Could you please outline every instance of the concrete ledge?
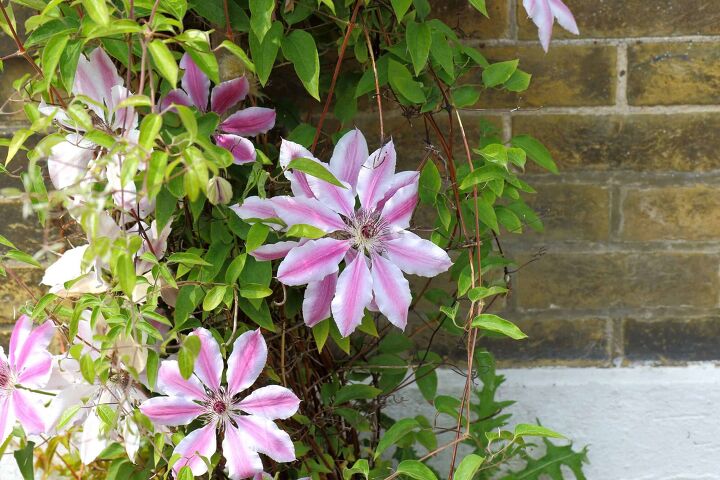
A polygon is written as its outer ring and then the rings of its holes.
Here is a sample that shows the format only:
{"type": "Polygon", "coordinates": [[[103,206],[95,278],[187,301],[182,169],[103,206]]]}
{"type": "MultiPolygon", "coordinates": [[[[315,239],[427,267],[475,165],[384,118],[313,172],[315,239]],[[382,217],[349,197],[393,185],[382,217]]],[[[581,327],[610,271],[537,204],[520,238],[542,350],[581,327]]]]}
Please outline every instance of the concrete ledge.
{"type": "MultiPolygon", "coordinates": [[[[567,435],[578,446],[589,445],[590,465],[586,466],[587,478],[591,480],[701,480],[720,479],[720,369],[710,364],[697,364],[684,367],[642,367],[609,369],[593,368],[562,368],[506,369],[498,372],[507,378],[500,390],[500,397],[518,401],[511,409],[514,423],[533,423],[537,418],[546,426],[567,435]]],[[[402,403],[391,408],[397,415],[412,408],[432,419],[434,411],[416,391],[408,390],[403,396],[402,403]]],[[[465,380],[456,373],[446,370],[439,374],[439,392],[459,396],[465,380]]],[[[442,471],[447,471],[447,457],[440,457],[434,464],[442,471]]]]}

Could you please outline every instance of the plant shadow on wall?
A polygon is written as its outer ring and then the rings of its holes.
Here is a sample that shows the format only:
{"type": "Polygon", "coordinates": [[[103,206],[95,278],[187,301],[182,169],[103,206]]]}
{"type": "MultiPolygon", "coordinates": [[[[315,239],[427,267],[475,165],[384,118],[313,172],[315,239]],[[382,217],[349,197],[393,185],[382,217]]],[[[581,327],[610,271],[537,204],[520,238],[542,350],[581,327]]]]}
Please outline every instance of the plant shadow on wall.
{"type": "MultiPolygon", "coordinates": [[[[560,478],[569,473],[580,479],[586,451],[554,443],[563,436],[541,425],[511,424],[506,402],[494,399],[502,380],[482,342],[491,337],[526,338],[516,325],[489,311],[509,293],[515,264],[502,253],[500,233],[543,228],[540,220],[523,199],[534,190],[520,178],[528,160],[553,173],[557,167],[540,141],[522,134],[505,143],[489,125],[479,139],[466,138],[463,114],[478,105],[482,89],[526,90],[532,77],[513,60],[490,64],[477,49],[463,44],[453,30],[432,16],[429,1],[261,0],[187,3],[183,0],[70,1],[16,0],[2,6],[1,26],[17,47],[2,59],[24,58],[32,69],[14,83],[28,121],[8,141],[3,174],[20,177],[25,191],[5,189],[4,198],[19,198],[46,230],[48,241],[39,252],[23,252],[3,236],[2,273],[33,297],[22,307],[6,353],[0,353],[0,432],[3,452],[12,450],[24,479],[38,475],[82,479],[217,478],[438,478],[428,461],[444,450],[451,453],[448,478],[560,478]],[[425,126],[426,147],[411,171],[395,171],[401,157],[383,120],[385,111],[425,126]],[[384,411],[414,384],[438,414],[392,419],[384,411]],[[450,366],[467,378],[459,397],[438,395],[437,367],[450,366]],[[465,345],[466,365],[454,365],[433,352],[433,342],[444,334],[465,345]],[[260,93],[263,86],[283,84],[291,67],[305,90],[284,98],[260,93]],[[18,273],[19,268],[43,268],[48,293],[37,297],[18,273]],[[374,131],[353,129],[357,110],[377,109],[374,131]],[[432,219],[432,226],[416,226],[412,216],[419,202],[432,219]],[[28,12],[22,39],[14,13],[28,12]],[[321,110],[308,109],[308,95],[321,103],[321,110]],[[27,167],[16,167],[21,152],[27,152],[27,167]],[[473,454],[459,455],[459,445],[471,446],[473,454]],[[466,83],[478,71],[483,84],[466,83]]],[[[547,50],[555,17],[564,28],[577,32],[573,16],[559,0],[523,2],[547,50]]],[[[470,0],[479,15],[487,15],[484,0],[470,0]]]]}

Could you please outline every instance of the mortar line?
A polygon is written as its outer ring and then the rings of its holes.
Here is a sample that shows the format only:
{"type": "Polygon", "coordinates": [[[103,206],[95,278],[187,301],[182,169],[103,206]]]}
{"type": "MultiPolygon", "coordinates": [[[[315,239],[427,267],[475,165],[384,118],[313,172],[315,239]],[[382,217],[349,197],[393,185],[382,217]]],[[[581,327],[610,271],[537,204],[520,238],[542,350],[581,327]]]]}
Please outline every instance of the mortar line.
{"type": "Polygon", "coordinates": [[[623,42],[617,46],[616,61],[616,73],[617,77],[616,90],[616,107],[619,109],[629,113],[627,97],[628,78],[629,72],[628,67],[627,44],[623,42]]]}
{"type": "Polygon", "coordinates": [[[510,0],[507,5],[508,11],[508,16],[510,27],[510,37],[513,41],[518,42],[518,34],[517,11],[517,0],[510,0]]]}

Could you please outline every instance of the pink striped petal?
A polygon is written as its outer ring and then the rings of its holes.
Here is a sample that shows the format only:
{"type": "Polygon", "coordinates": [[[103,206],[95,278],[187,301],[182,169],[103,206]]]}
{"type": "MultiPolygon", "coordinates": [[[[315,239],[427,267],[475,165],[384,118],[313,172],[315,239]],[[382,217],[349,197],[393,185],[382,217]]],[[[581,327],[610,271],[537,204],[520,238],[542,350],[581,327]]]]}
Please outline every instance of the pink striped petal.
{"type": "Polygon", "coordinates": [[[301,243],[296,241],[283,241],[273,244],[269,244],[261,246],[250,252],[250,255],[259,260],[264,261],[269,261],[283,258],[294,248],[301,245],[301,243]]]}
{"type": "Polygon", "coordinates": [[[368,148],[366,140],[361,131],[356,128],[343,136],[337,143],[334,149],[333,154],[329,162],[330,170],[334,173],[337,178],[350,184],[354,190],[357,185],[359,171],[368,158],[368,148]]]}
{"type": "Polygon", "coordinates": [[[250,387],[256,380],[262,371],[267,361],[267,345],[259,329],[245,332],[236,339],[233,345],[233,349],[228,361],[227,379],[228,383],[228,390],[230,395],[234,395],[250,387]]]}
{"type": "Polygon", "coordinates": [[[177,360],[164,360],[161,363],[158,373],[157,390],[168,395],[175,395],[190,398],[188,399],[200,400],[205,398],[205,392],[203,387],[197,377],[191,376],[188,380],[184,379],[180,373],[177,360]]]}
{"type": "Polygon", "coordinates": [[[325,205],[334,211],[346,217],[350,217],[354,214],[355,206],[355,195],[350,184],[344,181],[341,181],[347,188],[342,188],[315,177],[308,176],[307,181],[315,197],[319,200],[321,204],[325,205]]]}
{"type": "Polygon", "coordinates": [[[360,170],[358,178],[357,189],[361,204],[366,210],[373,210],[377,204],[384,196],[390,187],[395,173],[396,161],[396,153],[393,142],[391,141],[370,155],[360,170]]]}
{"type": "Polygon", "coordinates": [[[382,200],[378,202],[377,208],[381,211],[385,204],[399,189],[414,183],[417,184],[419,180],[420,173],[416,171],[403,171],[394,175],[389,188],[382,200]]]}
{"type": "Polygon", "coordinates": [[[218,391],[223,370],[223,360],[218,343],[209,331],[203,328],[197,328],[191,335],[197,336],[200,340],[200,350],[195,362],[195,373],[204,385],[218,391]]]}
{"type": "Polygon", "coordinates": [[[4,443],[7,438],[11,433],[15,424],[16,418],[11,394],[0,397],[0,443],[4,443]]]}
{"type": "Polygon", "coordinates": [[[256,157],[256,151],[254,145],[250,141],[243,137],[231,134],[219,134],[214,137],[217,145],[231,152],[232,153],[235,164],[242,164],[255,162],[256,157]]]}
{"type": "Polygon", "coordinates": [[[452,261],[444,250],[428,240],[423,239],[412,233],[407,231],[402,231],[397,237],[384,243],[387,255],[391,262],[396,265],[403,271],[407,273],[428,277],[432,277],[448,270],[452,264],[452,261]]]}
{"type": "Polygon", "coordinates": [[[207,111],[208,100],[210,88],[210,80],[204,72],[197,66],[188,53],[185,53],[180,62],[180,68],[184,69],[184,74],[181,81],[182,87],[189,96],[192,101],[193,105],[203,112],[207,111]]]}
{"type": "Polygon", "coordinates": [[[232,133],[243,136],[255,136],[262,133],[266,133],[275,126],[276,113],[274,109],[259,107],[250,107],[238,111],[229,116],[227,119],[220,124],[219,129],[227,133],[232,133]]]}
{"type": "Polygon", "coordinates": [[[189,424],[196,418],[206,412],[205,408],[190,399],[176,396],[163,396],[147,399],[139,407],[140,411],[150,419],[154,423],[161,425],[176,426],[189,424]]]}
{"type": "Polygon", "coordinates": [[[248,95],[249,87],[249,83],[246,77],[243,76],[238,78],[220,83],[213,88],[211,95],[211,110],[219,115],[223,115],[226,111],[234,106],[248,95]]]}
{"type": "Polygon", "coordinates": [[[407,280],[403,275],[399,268],[377,253],[373,252],[371,256],[372,268],[371,268],[373,287],[374,299],[381,313],[386,316],[391,323],[402,330],[404,330],[407,323],[408,312],[412,299],[409,284],[407,280]]]}
{"type": "Polygon", "coordinates": [[[237,424],[244,437],[248,439],[251,443],[250,448],[266,455],[278,462],[291,462],[295,460],[295,453],[293,444],[288,434],[284,431],[278,428],[273,421],[254,415],[247,416],[235,416],[233,419],[237,424]]]}
{"type": "Polygon", "coordinates": [[[359,254],[344,270],[339,277],[335,296],[331,304],[332,313],[340,332],[343,337],[350,335],[362,321],[365,307],[372,301],[372,278],[364,254],[359,254]]]}
{"type": "Polygon", "coordinates": [[[88,164],[94,157],[97,146],[91,142],[86,140],[77,134],[70,134],[66,136],[66,141],[58,143],[51,148],[47,163],[50,178],[53,185],[58,191],[72,186],[76,184],[85,177],[88,171],[88,164]]]}
{"type": "Polygon", "coordinates": [[[137,128],[138,120],[134,107],[124,107],[116,110],[116,106],[128,98],[133,95],[128,89],[121,85],[113,86],[111,93],[111,114],[113,114],[112,128],[126,132],[137,128]]]}
{"type": "Polygon", "coordinates": [[[14,413],[27,434],[37,434],[45,432],[47,428],[44,420],[47,415],[42,403],[37,396],[29,392],[22,391],[17,389],[12,392],[12,400],[14,413]]]}
{"type": "Polygon", "coordinates": [[[573,15],[569,8],[560,0],[548,0],[552,13],[560,25],[566,30],[576,35],[579,35],[579,30],[573,15]]]}
{"type": "Polygon", "coordinates": [[[527,12],[533,21],[538,28],[538,32],[541,45],[546,52],[548,51],[551,38],[554,18],[548,0],[535,0],[535,1],[530,10],[533,13],[527,12]]]}
{"type": "Polygon", "coordinates": [[[109,57],[102,48],[96,48],[89,54],[89,59],[82,55],[79,58],[72,92],[77,95],[85,95],[101,105],[106,104],[109,108],[110,94],[114,86],[123,84],[123,79],[119,76],[116,68],[109,57]]]}
{"type": "Polygon", "coordinates": [[[382,218],[391,226],[401,229],[405,229],[409,227],[410,221],[418,201],[418,184],[415,183],[399,189],[387,202],[384,206],[382,213],[382,218]]]}
{"type": "Polygon", "coordinates": [[[206,462],[201,458],[203,457],[209,460],[216,450],[216,427],[215,423],[210,423],[205,426],[191,432],[182,440],[178,444],[172,453],[181,455],[181,457],[173,466],[173,470],[176,476],[182,467],[186,466],[190,467],[194,476],[200,476],[205,474],[208,470],[206,462]]]}
{"type": "Polygon", "coordinates": [[[308,224],[320,229],[328,233],[339,230],[345,229],[345,224],[336,212],[324,205],[316,199],[300,197],[279,196],[272,199],[273,204],[278,217],[284,221],[289,226],[300,224],[308,224]]]}
{"type": "Polygon", "coordinates": [[[272,420],[289,418],[297,412],[300,402],[297,396],[290,390],[284,387],[277,385],[269,385],[256,390],[238,404],[239,408],[248,414],[255,415],[272,420]]]}
{"type": "Polygon", "coordinates": [[[321,280],[338,270],[338,265],[347,251],[350,247],[350,241],[330,238],[323,238],[315,240],[310,240],[305,244],[290,251],[278,268],[277,279],[287,285],[300,285],[321,280]]]}
{"type": "Polygon", "coordinates": [[[224,439],[222,445],[229,477],[234,480],[252,477],[262,472],[263,468],[262,462],[258,454],[250,447],[251,441],[244,433],[228,422],[226,426],[224,439]]]}
{"type": "Polygon", "coordinates": [[[42,387],[46,385],[51,375],[53,362],[52,356],[50,352],[46,350],[40,350],[30,355],[17,375],[17,381],[24,386],[29,387],[42,387]]]}
{"type": "Polygon", "coordinates": [[[16,372],[22,373],[25,368],[32,366],[38,361],[37,354],[45,355],[51,340],[55,332],[54,326],[52,322],[48,320],[38,327],[33,329],[33,324],[31,319],[25,315],[21,315],[17,321],[11,336],[9,351],[9,362],[16,372]]]}
{"type": "Polygon", "coordinates": [[[338,277],[337,271],[328,275],[322,280],[315,282],[310,282],[306,289],[302,309],[304,322],[309,327],[313,327],[323,320],[331,316],[331,303],[334,296],[338,277]]]}
{"type": "Polygon", "coordinates": [[[262,199],[256,196],[246,198],[242,205],[235,205],[230,207],[240,218],[245,220],[250,219],[260,219],[277,218],[277,216],[273,203],[270,199],[262,199]]]}
{"type": "Polygon", "coordinates": [[[284,175],[291,183],[291,187],[293,194],[297,197],[308,197],[313,198],[315,195],[309,185],[307,176],[303,172],[286,170],[289,164],[292,160],[299,158],[304,158],[312,160],[319,164],[321,163],[314,155],[301,145],[282,138],[279,156],[279,161],[280,165],[284,170],[284,175]]]}
{"type": "Polygon", "coordinates": [[[169,92],[165,97],[160,100],[160,106],[161,110],[165,110],[172,109],[173,104],[177,105],[181,105],[190,107],[193,105],[192,101],[185,91],[178,89],[174,89],[169,92]]]}

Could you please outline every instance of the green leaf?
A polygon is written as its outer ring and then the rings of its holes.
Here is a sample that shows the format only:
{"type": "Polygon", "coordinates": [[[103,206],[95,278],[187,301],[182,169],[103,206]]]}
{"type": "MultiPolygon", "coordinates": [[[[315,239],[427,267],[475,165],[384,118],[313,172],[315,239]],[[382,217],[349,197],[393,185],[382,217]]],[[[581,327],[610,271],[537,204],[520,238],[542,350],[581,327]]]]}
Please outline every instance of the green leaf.
{"type": "Polygon", "coordinates": [[[230,285],[234,284],[237,280],[242,272],[246,262],[247,257],[247,253],[242,253],[235,258],[230,264],[227,269],[225,275],[225,282],[230,285]]]}
{"type": "Polygon", "coordinates": [[[545,146],[536,139],[529,135],[520,135],[512,138],[511,143],[512,146],[523,149],[534,162],[543,168],[553,173],[558,173],[557,167],[550,153],[545,146]]]}
{"type": "Polygon", "coordinates": [[[82,0],[82,3],[85,9],[94,22],[103,26],[110,26],[110,14],[106,4],[105,0],[82,0]]]}
{"type": "Polygon", "coordinates": [[[247,235],[246,242],[246,250],[250,252],[261,246],[266,239],[270,229],[268,226],[261,223],[254,223],[250,228],[247,235]]]}
{"type": "Polygon", "coordinates": [[[147,376],[148,386],[152,389],[155,387],[156,383],[159,366],[159,357],[157,351],[148,348],[147,353],[146,372],[147,376]]]}
{"type": "Polygon", "coordinates": [[[202,307],[204,311],[211,311],[215,309],[222,301],[224,297],[227,290],[227,285],[219,285],[212,288],[206,295],[203,301],[202,307]]]}
{"type": "Polygon", "coordinates": [[[486,0],[469,0],[471,4],[472,5],[481,13],[486,17],[489,18],[489,17],[486,5],[486,0]]]}
{"type": "Polygon", "coordinates": [[[504,169],[496,165],[485,165],[485,166],[477,168],[472,171],[464,178],[462,180],[460,184],[460,189],[464,190],[474,186],[475,185],[489,182],[493,180],[503,180],[505,177],[504,169]]]}
{"type": "Polygon", "coordinates": [[[477,287],[469,290],[467,294],[469,299],[474,302],[478,301],[484,298],[508,292],[508,288],[497,286],[493,286],[491,287],[477,287]]]}
{"type": "Polygon", "coordinates": [[[454,66],[455,67],[453,51],[445,34],[437,30],[432,32],[431,56],[442,68],[445,72],[453,78],[455,78],[454,66]]]}
{"type": "Polygon", "coordinates": [[[368,400],[377,397],[381,392],[381,390],[372,386],[363,384],[350,384],[344,386],[336,393],[334,403],[336,405],[340,405],[353,400],[368,400]]]}
{"type": "Polygon", "coordinates": [[[330,319],[324,319],[324,320],[315,325],[312,329],[313,336],[317,346],[318,351],[321,352],[327,340],[329,334],[330,328],[330,319]]]}
{"type": "Polygon", "coordinates": [[[419,179],[419,187],[418,192],[420,200],[424,203],[432,205],[435,204],[437,196],[440,190],[442,183],[441,177],[436,165],[432,160],[428,160],[422,170],[419,179]]]}
{"type": "Polygon", "coordinates": [[[454,476],[454,480],[472,480],[486,458],[476,454],[469,454],[462,460],[458,466],[454,476]]]}
{"type": "Polygon", "coordinates": [[[196,118],[194,112],[189,108],[185,106],[179,105],[175,105],[176,110],[185,129],[190,136],[193,140],[197,137],[198,133],[198,126],[196,118]]]}
{"type": "Polygon", "coordinates": [[[454,106],[461,108],[467,107],[473,105],[477,103],[480,97],[480,93],[476,87],[472,86],[461,86],[461,87],[453,89],[451,93],[454,106]]]}
{"type": "Polygon", "coordinates": [[[523,71],[518,69],[511,76],[504,84],[504,86],[507,90],[515,92],[520,92],[525,91],[529,87],[532,75],[523,71]]]}
{"type": "Polygon", "coordinates": [[[172,53],[165,43],[159,39],[155,39],[148,44],[148,48],[160,74],[175,88],[178,77],[178,66],[172,53]]]}
{"type": "Polygon", "coordinates": [[[26,253],[19,250],[9,250],[5,255],[6,258],[37,267],[38,268],[42,268],[41,264],[30,255],[26,253]]]}
{"type": "Polygon", "coordinates": [[[492,64],[483,71],[482,77],[485,87],[490,88],[500,85],[508,81],[517,68],[519,62],[516,58],[516,60],[505,61],[492,64]]]}
{"type": "Polygon", "coordinates": [[[33,452],[35,444],[31,441],[28,441],[25,447],[14,451],[13,454],[23,479],[24,480],[34,480],[34,457],[33,452]]]}
{"type": "Polygon", "coordinates": [[[29,129],[19,129],[14,133],[12,138],[10,141],[5,162],[6,167],[20,149],[24,143],[33,133],[33,131],[29,129]]]}
{"type": "Polygon", "coordinates": [[[48,42],[42,52],[42,67],[45,78],[46,85],[49,85],[53,78],[56,69],[70,37],[67,33],[62,35],[54,36],[48,42]]]}
{"type": "Polygon", "coordinates": [[[426,364],[419,367],[415,372],[415,377],[418,388],[423,396],[427,401],[432,402],[437,394],[438,379],[435,364],[426,364]]]}
{"type": "Polygon", "coordinates": [[[369,464],[366,459],[358,459],[353,465],[351,469],[346,467],[343,471],[343,480],[351,480],[354,474],[363,475],[366,480],[368,479],[370,471],[369,464]]]}
{"type": "Polygon", "coordinates": [[[192,470],[187,466],[183,466],[180,470],[177,477],[177,480],[194,480],[194,476],[192,470]]]}
{"type": "Polygon", "coordinates": [[[400,22],[407,12],[409,8],[412,3],[412,0],[391,0],[392,6],[398,20],[398,24],[400,22]]]}
{"type": "Polygon", "coordinates": [[[187,380],[191,377],[194,370],[194,364],[200,350],[200,340],[198,336],[194,335],[188,335],[185,339],[178,354],[178,366],[182,377],[187,380]]]}
{"type": "Polygon", "coordinates": [[[416,104],[421,104],[426,101],[426,97],[422,87],[422,83],[415,81],[407,68],[400,63],[390,58],[388,64],[388,79],[391,86],[394,91],[409,101],[416,104]]]}
{"type": "Polygon", "coordinates": [[[426,63],[429,55],[432,39],[430,27],[424,23],[419,23],[412,21],[408,21],[406,28],[406,42],[409,53],[412,60],[414,71],[416,76],[420,74],[426,63]]]}
{"type": "Polygon", "coordinates": [[[162,116],[155,113],[149,113],[142,121],[140,127],[139,143],[147,152],[151,151],[153,146],[162,126],[162,116]]]}
{"type": "Polygon", "coordinates": [[[290,34],[282,40],[282,47],[283,55],[293,64],[296,74],[312,97],[319,101],[319,74],[320,70],[318,53],[315,41],[311,34],[303,30],[293,30],[290,34]]]}
{"type": "Polygon", "coordinates": [[[123,292],[131,299],[137,280],[135,267],[132,256],[128,253],[121,253],[117,259],[117,269],[116,274],[123,292]]]}
{"type": "Polygon", "coordinates": [[[90,384],[94,384],[95,380],[95,364],[93,358],[88,354],[83,354],[80,359],[80,367],[81,373],[84,379],[90,384]]]}
{"type": "Polygon", "coordinates": [[[539,425],[527,424],[517,424],[514,430],[515,437],[519,437],[530,436],[539,437],[556,438],[565,439],[565,436],[550,429],[543,427],[539,425]]]}
{"type": "Polygon", "coordinates": [[[403,418],[395,423],[387,430],[378,443],[373,458],[376,459],[386,450],[393,445],[394,445],[401,439],[409,433],[420,428],[419,423],[413,418],[403,418]]]}
{"type": "Polygon", "coordinates": [[[259,299],[267,297],[272,294],[272,289],[263,285],[251,283],[247,283],[240,286],[240,296],[250,299],[259,299]]]}
{"type": "Polygon", "coordinates": [[[258,40],[256,36],[251,32],[249,35],[249,41],[250,49],[258,78],[262,86],[265,86],[272,70],[280,47],[283,33],[283,26],[281,22],[275,20],[262,41],[258,40]]]}
{"type": "Polygon", "coordinates": [[[224,40],[220,45],[220,47],[224,48],[241,60],[241,61],[248,70],[255,73],[255,65],[244,50],[240,47],[234,43],[229,40],[224,40]]]}
{"type": "Polygon", "coordinates": [[[315,239],[320,238],[326,235],[326,232],[318,228],[311,225],[305,224],[297,224],[290,227],[287,232],[286,235],[290,237],[307,238],[311,239],[315,239]]]}
{"type": "Polygon", "coordinates": [[[58,420],[56,427],[59,430],[63,428],[78,412],[83,405],[78,404],[71,407],[64,411],[58,420]]]}
{"type": "Polygon", "coordinates": [[[198,255],[194,253],[190,252],[176,252],[168,257],[168,263],[179,263],[191,266],[195,265],[206,266],[213,266],[204,260],[198,255]]]}
{"type": "Polygon", "coordinates": [[[516,340],[527,338],[527,335],[522,332],[515,324],[496,315],[492,314],[481,314],[473,319],[472,326],[478,328],[489,331],[502,334],[516,340]]]}
{"type": "Polygon", "coordinates": [[[272,16],[275,6],[275,0],[249,0],[250,16],[250,25],[253,32],[261,43],[269,29],[270,31],[272,16]]]}
{"type": "Polygon", "coordinates": [[[397,472],[417,480],[437,480],[437,478],[430,468],[418,460],[404,460],[397,466],[397,472]]]}
{"type": "Polygon", "coordinates": [[[295,158],[289,162],[287,169],[292,169],[297,170],[322,180],[333,185],[343,188],[348,188],[340,182],[330,171],[327,167],[320,163],[307,158],[295,158]]]}

